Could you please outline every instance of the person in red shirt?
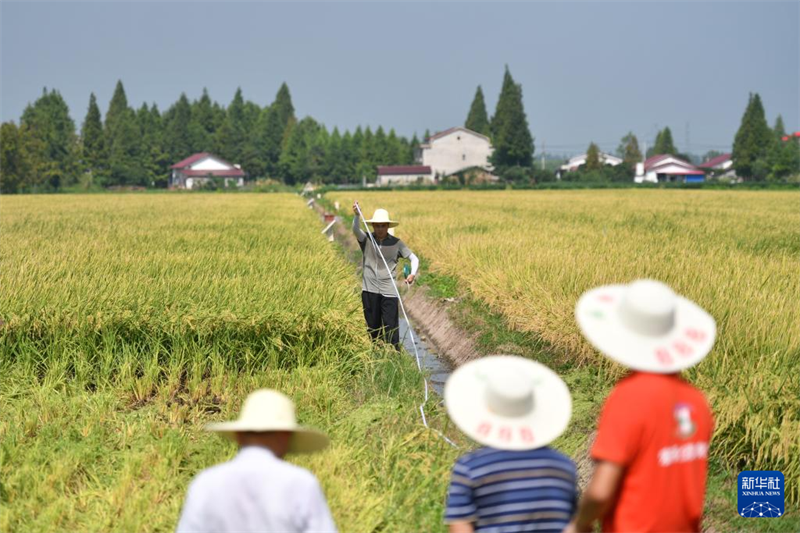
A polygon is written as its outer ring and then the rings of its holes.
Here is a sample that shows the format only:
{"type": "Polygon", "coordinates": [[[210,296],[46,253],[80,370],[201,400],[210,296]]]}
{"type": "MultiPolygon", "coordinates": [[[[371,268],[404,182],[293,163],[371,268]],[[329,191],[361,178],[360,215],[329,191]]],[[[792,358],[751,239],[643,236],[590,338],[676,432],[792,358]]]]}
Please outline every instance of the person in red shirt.
{"type": "Polygon", "coordinates": [[[629,368],[631,372],[617,383],[605,402],[591,455],[595,462],[595,469],[575,517],[565,532],[590,532],[596,520],[602,520],[602,530],[608,532],[700,532],[707,477],[707,456],[713,428],[712,413],[704,395],[680,376],[680,371],[699,363],[711,350],[716,334],[716,323],[708,313],[691,301],[675,294],[666,284],[650,280],[640,280],[627,285],[604,286],[589,291],[580,298],[576,308],[577,321],[586,339],[604,355],[629,368]]]}

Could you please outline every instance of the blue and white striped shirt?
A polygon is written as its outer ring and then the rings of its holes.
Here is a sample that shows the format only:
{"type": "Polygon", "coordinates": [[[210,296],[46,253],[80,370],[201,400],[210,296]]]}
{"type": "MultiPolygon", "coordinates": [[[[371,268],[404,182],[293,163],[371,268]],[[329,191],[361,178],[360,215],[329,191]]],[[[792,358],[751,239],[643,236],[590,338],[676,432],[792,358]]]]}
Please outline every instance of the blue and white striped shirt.
{"type": "Polygon", "coordinates": [[[482,448],[460,457],[454,465],[445,514],[445,522],[469,521],[474,523],[475,531],[498,533],[506,533],[532,531],[548,531],[561,532],[571,519],[576,509],[578,496],[576,466],[570,458],[548,447],[525,451],[508,451],[489,448],[482,448]]]}

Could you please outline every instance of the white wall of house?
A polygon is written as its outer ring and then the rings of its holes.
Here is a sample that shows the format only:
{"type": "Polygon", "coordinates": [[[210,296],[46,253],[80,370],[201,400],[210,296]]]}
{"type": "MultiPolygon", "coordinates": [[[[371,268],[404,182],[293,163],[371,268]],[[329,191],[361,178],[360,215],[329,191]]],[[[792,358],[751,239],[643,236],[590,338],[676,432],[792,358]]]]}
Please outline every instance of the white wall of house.
{"type": "MultiPolygon", "coordinates": [[[[576,170],[581,166],[585,164],[587,159],[587,154],[584,154],[572,157],[566,164],[561,166],[561,170],[568,171],[572,171],[576,170]]],[[[599,156],[600,163],[605,165],[616,166],[622,163],[622,159],[612,155],[601,152],[600,151],[599,156]]]]}
{"type": "Polygon", "coordinates": [[[232,167],[212,157],[207,157],[189,166],[193,170],[229,170],[234,167],[232,167]]]}
{"type": "Polygon", "coordinates": [[[407,185],[411,185],[420,183],[427,184],[433,184],[434,182],[433,176],[429,174],[408,174],[404,175],[381,175],[378,179],[378,186],[407,185]]]}
{"type": "Polygon", "coordinates": [[[461,170],[473,167],[490,168],[489,159],[493,150],[488,138],[465,129],[457,129],[446,135],[432,140],[429,144],[422,148],[422,156],[420,164],[431,167],[434,173],[445,176],[452,174],[461,170]]]}
{"type": "MultiPolygon", "coordinates": [[[[646,174],[646,181],[658,182],[658,175],[661,174],[671,175],[675,174],[679,175],[675,179],[682,181],[684,178],[687,168],[686,166],[673,163],[667,163],[669,164],[660,165],[656,167],[649,169],[646,174]]],[[[697,174],[701,174],[703,171],[697,171],[697,174]]]]}

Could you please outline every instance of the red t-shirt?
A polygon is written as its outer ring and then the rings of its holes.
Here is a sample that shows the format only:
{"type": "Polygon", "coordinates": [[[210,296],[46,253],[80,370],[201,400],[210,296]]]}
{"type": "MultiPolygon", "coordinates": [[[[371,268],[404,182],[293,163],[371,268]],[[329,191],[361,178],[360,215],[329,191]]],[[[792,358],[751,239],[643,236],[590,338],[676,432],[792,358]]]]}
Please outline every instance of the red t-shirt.
{"type": "Polygon", "coordinates": [[[592,459],[612,462],[626,467],[615,504],[603,520],[603,532],[699,532],[702,515],[707,475],[707,453],[713,427],[711,411],[703,394],[677,375],[666,375],[635,372],[618,382],[607,399],[601,416],[596,440],[591,451],[592,459]]]}

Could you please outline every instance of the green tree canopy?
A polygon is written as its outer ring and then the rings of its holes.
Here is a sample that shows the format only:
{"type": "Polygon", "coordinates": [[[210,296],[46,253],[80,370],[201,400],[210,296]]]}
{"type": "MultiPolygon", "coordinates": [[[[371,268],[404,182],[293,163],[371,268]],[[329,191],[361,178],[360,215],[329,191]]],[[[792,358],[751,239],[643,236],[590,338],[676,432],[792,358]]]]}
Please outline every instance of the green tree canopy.
{"type": "Polygon", "coordinates": [[[211,100],[206,88],[204,88],[201,97],[190,105],[189,140],[191,147],[189,151],[193,153],[202,152],[211,152],[213,149],[213,140],[217,128],[214,105],[211,100]]]}
{"type": "Polygon", "coordinates": [[[273,102],[269,107],[267,114],[261,122],[258,133],[260,149],[267,173],[273,175],[278,173],[281,153],[290,133],[291,126],[296,120],[290,93],[287,84],[283,83],[279,89],[273,102]]]}
{"type": "Polygon", "coordinates": [[[85,167],[93,173],[100,171],[105,165],[104,148],[104,134],[100,110],[97,104],[95,94],[91,92],[87,113],[82,126],[81,133],[81,145],[83,162],[85,167]]]}
{"type": "Polygon", "coordinates": [[[638,139],[631,131],[622,138],[617,150],[617,155],[623,159],[623,163],[632,167],[642,160],[642,154],[639,147],[638,139]]]}
{"type": "Polygon", "coordinates": [[[243,98],[241,88],[238,88],[233,99],[228,107],[225,119],[222,125],[216,133],[215,144],[215,152],[221,157],[233,163],[241,164],[247,139],[247,125],[244,99],[243,98]]]}
{"type": "Polygon", "coordinates": [[[490,134],[490,124],[486,108],[484,97],[480,84],[477,89],[473,100],[465,123],[465,127],[478,133],[489,136],[490,134]]]}
{"type": "Polygon", "coordinates": [[[58,91],[44,89],[42,96],[33,103],[26,107],[21,117],[20,126],[24,126],[29,131],[23,137],[32,160],[37,161],[37,170],[40,174],[34,181],[35,185],[56,189],[76,182],[79,171],[78,158],[79,146],[74,122],[70,116],[68,106],[58,91]]]}
{"type": "Polygon", "coordinates": [[[671,131],[669,127],[666,127],[660,131],[656,139],[656,141],[653,147],[653,155],[663,155],[667,154],[672,155],[677,155],[677,149],[674,144],[671,131]]]}
{"type": "Polygon", "coordinates": [[[318,136],[322,127],[313,119],[307,116],[295,126],[290,133],[286,148],[282,151],[279,164],[286,183],[291,184],[301,183],[311,180],[315,173],[317,166],[321,164],[319,145],[321,141],[318,136]]]}
{"type": "Polygon", "coordinates": [[[36,190],[41,186],[39,168],[41,162],[38,158],[44,153],[40,140],[33,136],[27,126],[23,125],[18,127],[12,122],[4,122],[0,127],[0,193],[7,194],[36,190]]]}
{"type": "MultiPolygon", "coordinates": [[[[192,142],[209,142],[197,129],[192,129],[192,107],[185,93],[181,93],[179,99],[168,109],[163,118],[163,150],[171,162],[173,164],[195,153],[197,146],[192,142]],[[193,140],[193,133],[196,137],[193,140]]],[[[199,129],[201,124],[195,123],[199,129]]]]}
{"type": "Polygon", "coordinates": [[[598,146],[593,142],[591,142],[587,150],[586,157],[586,161],[583,166],[585,170],[596,170],[602,168],[603,164],[600,158],[600,151],[598,146]]]}
{"type": "Polygon", "coordinates": [[[786,135],[786,131],[782,115],[779,114],[776,118],[775,124],[773,128],[776,137],[779,139],[786,135]]]}
{"type": "Polygon", "coordinates": [[[515,83],[507,66],[506,67],[503,84],[495,113],[491,125],[494,152],[491,159],[493,164],[502,173],[503,169],[514,166],[531,167],[534,150],[534,145],[523,106],[521,86],[515,83]]]}
{"type": "Polygon", "coordinates": [[[751,93],[739,128],[734,139],[732,157],[735,170],[740,177],[747,179],[764,180],[769,172],[769,164],[767,160],[773,142],[775,142],[774,133],[769,127],[765,117],[764,108],[758,93],[751,93]]]}

